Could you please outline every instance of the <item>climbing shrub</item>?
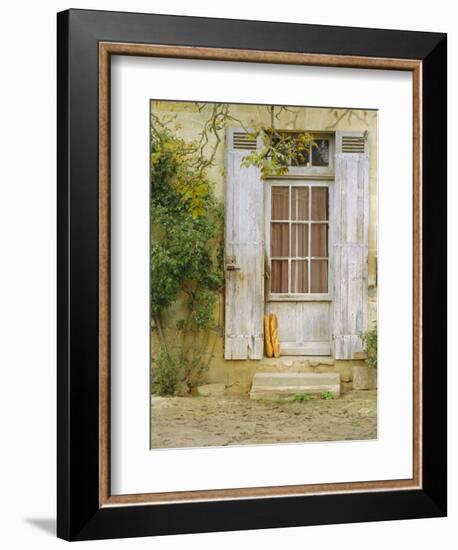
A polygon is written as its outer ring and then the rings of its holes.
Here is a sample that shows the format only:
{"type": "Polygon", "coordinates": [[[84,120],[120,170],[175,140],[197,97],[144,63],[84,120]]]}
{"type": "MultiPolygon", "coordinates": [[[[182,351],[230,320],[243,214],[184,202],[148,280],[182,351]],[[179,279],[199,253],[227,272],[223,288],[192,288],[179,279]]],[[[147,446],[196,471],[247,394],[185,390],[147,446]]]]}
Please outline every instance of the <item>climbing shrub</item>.
{"type": "Polygon", "coordinates": [[[153,117],[151,128],[151,305],[152,327],[156,333],[160,348],[153,356],[154,365],[152,379],[153,391],[162,395],[189,394],[200,382],[211,360],[217,335],[221,331],[220,322],[215,315],[223,282],[222,259],[222,207],[217,203],[212,182],[208,178],[205,165],[198,153],[198,147],[177,136],[175,129],[153,117]],[[173,318],[177,311],[181,312],[178,319],[173,318]],[[169,324],[165,326],[166,317],[169,324]],[[172,318],[173,326],[169,326],[172,318]]]}
{"type": "Polygon", "coordinates": [[[377,326],[375,323],[374,328],[364,334],[363,337],[364,348],[367,356],[367,363],[369,367],[376,368],[377,366],[377,326]]]}

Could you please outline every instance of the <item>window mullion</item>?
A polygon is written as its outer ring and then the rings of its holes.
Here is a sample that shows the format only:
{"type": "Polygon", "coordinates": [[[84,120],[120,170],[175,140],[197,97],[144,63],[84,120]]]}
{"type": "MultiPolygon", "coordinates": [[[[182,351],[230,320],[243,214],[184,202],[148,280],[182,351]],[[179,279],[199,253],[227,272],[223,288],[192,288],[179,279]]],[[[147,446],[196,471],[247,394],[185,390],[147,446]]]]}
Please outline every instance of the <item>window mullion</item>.
{"type": "MultiPolygon", "coordinates": [[[[308,283],[307,288],[309,294],[311,290],[311,235],[312,231],[311,218],[312,191],[312,186],[309,186],[308,201],[308,223],[309,221],[308,228],[308,258],[307,262],[308,276],[308,283]]],[[[311,159],[311,154],[310,157],[311,159]]]]}
{"type": "Polygon", "coordinates": [[[291,257],[292,253],[291,249],[292,245],[291,233],[292,233],[291,229],[292,207],[292,188],[290,184],[289,186],[289,243],[288,266],[288,293],[291,293],[291,279],[292,275],[291,270],[291,257]]]}

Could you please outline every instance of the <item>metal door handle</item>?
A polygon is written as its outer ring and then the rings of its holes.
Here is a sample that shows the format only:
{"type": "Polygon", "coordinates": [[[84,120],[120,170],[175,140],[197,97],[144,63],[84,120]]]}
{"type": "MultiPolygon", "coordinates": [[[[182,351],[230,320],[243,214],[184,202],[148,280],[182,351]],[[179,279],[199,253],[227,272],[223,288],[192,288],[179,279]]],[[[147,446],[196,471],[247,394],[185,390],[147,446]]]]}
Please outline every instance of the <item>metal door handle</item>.
{"type": "Polygon", "coordinates": [[[227,256],[226,259],[226,270],[231,271],[241,270],[240,269],[240,267],[236,265],[236,257],[234,256],[227,256]]]}

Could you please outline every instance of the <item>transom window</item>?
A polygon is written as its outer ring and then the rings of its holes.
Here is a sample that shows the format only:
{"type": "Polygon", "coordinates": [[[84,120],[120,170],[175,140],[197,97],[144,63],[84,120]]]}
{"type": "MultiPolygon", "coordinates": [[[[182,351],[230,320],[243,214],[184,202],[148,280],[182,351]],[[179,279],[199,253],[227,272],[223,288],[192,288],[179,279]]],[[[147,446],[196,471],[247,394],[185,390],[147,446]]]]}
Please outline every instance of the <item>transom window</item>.
{"type": "Polygon", "coordinates": [[[327,138],[314,138],[314,143],[310,151],[303,151],[297,162],[294,163],[295,166],[314,167],[328,167],[329,165],[330,147],[329,149],[330,140],[327,138]]]}
{"type": "MultiPolygon", "coordinates": [[[[302,150],[299,156],[291,163],[291,167],[306,169],[318,168],[317,173],[327,169],[331,169],[331,160],[334,150],[333,140],[330,135],[313,134],[313,143],[310,149],[306,149],[302,150]]],[[[287,131],[278,132],[286,139],[290,136],[295,136],[293,135],[299,132],[287,131]]]]}
{"type": "Polygon", "coordinates": [[[310,183],[297,185],[272,185],[271,192],[271,212],[270,231],[271,293],[280,294],[319,294],[328,293],[328,189],[326,185],[318,185],[310,183]]]}

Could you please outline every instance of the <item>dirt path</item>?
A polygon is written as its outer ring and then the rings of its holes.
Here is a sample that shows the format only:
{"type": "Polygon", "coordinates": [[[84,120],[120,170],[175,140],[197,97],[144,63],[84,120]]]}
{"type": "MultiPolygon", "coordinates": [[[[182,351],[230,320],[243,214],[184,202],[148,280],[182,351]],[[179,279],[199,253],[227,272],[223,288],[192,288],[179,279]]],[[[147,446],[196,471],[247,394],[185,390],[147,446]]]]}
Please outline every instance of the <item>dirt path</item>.
{"type": "Polygon", "coordinates": [[[176,397],[170,398],[152,397],[152,448],[161,448],[219,446],[249,444],[265,444],[293,442],[373,439],[377,438],[376,403],[376,391],[350,392],[335,400],[313,400],[305,402],[282,402],[254,401],[246,397],[176,397]]]}

